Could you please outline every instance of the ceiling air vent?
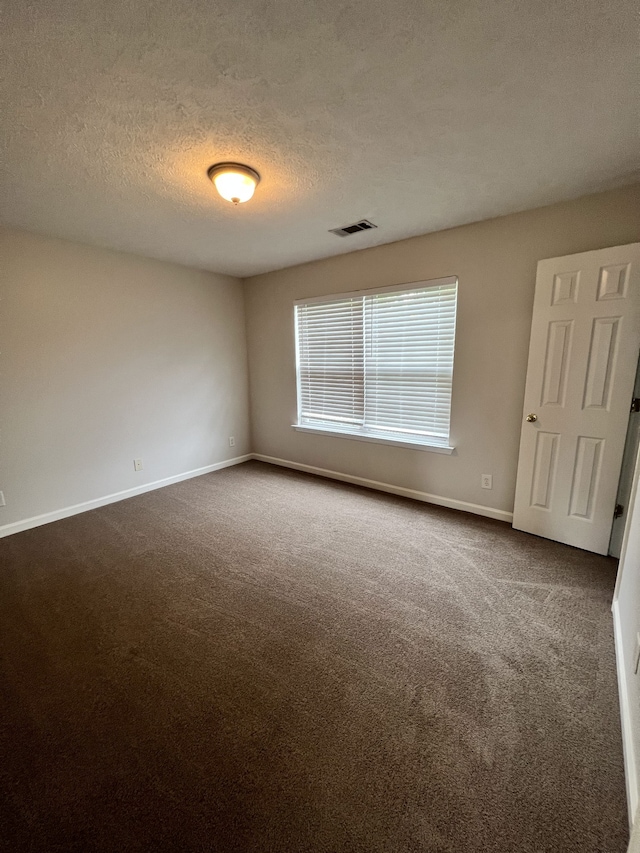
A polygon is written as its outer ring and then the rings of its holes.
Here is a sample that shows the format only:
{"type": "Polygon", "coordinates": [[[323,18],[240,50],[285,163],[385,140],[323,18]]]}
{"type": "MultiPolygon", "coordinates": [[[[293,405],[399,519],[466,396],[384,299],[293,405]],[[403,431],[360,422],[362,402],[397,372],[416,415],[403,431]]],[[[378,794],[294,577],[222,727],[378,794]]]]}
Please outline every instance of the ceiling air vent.
{"type": "Polygon", "coordinates": [[[340,228],[332,229],[329,232],[341,237],[345,237],[361,231],[377,228],[377,226],[367,220],[362,220],[357,223],[340,228]]]}

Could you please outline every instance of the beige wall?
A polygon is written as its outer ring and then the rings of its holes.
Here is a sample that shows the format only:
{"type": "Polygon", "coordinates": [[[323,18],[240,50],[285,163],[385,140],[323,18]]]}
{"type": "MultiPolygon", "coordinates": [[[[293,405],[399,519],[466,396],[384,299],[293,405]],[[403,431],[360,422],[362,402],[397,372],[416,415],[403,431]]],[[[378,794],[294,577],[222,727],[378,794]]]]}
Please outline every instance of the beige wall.
{"type": "Polygon", "coordinates": [[[0,526],[197,469],[249,452],[248,404],[243,289],[238,279],[0,228],[0,342],[0,489],[4,491],[7,506],[0,508],[0,526]],[[133,458],[143,457],[144,471],[133,471],[133,458]],[[236,448],[229,448],[229,435],[236,437],[236,448]]]}
{"type": "Polygon", "coordinates": [[[445,231],[255,277],[245,281],[252,418],[252,447],[257,453],[366,478],[508,512],[512,511],[536,266],[538,260],[640,240],[640,185],[582,198],[582,199],[445,231]],[[452,409],[452,442],[457,448],[453,456],[355,441],[338,437],[303,434],[290,429],[296,415],[293,301],[299,298],[448,276],[459,276],[459,301],[452,409]],[[480,489],[481,473],[494,474],[493,491],[480,489]]]}
{"type": "Polygon", "coordinates": [[[537,259],[636,241],[640,234],[640,185],[550,207],[421,237],[249,279],[245,284],[253,435],[249,444],[243,291],[237,279],[0,228],[0,485],[8,504],[0,509],[0,527],[218,463],[253,451],[262,454],[508,512],[512,509],[535,270],[537,259]],[[292,302],[297,298],[451,275],[459,275],[460,289],[452,422],[453,456],[294,432],[291,428],[296,413],[292,302]],[[480,489],[480,473],[494,474],[494,491],[480,489]],[[133,458],[143,457],[144,471],[133,472],[133,458]],[[228,435],[236,436],[236,448],[229,448],[228,435]]]}

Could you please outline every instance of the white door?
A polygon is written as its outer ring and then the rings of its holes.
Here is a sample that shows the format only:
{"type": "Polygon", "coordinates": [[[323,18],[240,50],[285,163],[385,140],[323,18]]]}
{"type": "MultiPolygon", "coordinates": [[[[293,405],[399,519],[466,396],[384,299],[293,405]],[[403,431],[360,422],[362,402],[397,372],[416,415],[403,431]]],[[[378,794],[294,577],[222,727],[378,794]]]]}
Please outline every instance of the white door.
{"type": "Polygon", "coordinates": [[[513,523],[513,527],[601,554],[607,554],[640,343],[640,243],[538,262],[513,523]]]}

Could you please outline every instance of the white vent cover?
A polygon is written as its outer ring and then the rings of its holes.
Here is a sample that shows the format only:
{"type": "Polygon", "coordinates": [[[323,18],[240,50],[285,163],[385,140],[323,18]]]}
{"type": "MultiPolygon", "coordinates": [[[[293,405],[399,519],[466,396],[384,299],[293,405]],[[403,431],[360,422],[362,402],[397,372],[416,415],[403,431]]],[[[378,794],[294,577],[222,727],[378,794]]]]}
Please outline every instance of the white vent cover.
{"type": "Polygon", "coordinates": [[[329,232],[341,237],[346,237],[361,231],[377,228],[377,226],[367,220],[362,220],[357,223],[340,228],[332,229],[329,232]]]}

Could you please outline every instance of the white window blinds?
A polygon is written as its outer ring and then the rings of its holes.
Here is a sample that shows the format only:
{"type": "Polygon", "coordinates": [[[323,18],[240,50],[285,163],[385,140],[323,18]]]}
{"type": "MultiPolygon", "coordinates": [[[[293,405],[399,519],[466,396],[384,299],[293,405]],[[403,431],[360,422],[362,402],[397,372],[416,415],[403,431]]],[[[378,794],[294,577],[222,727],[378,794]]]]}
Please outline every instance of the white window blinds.
{"type": "Polygon", "coordinates": [[[298,425],[349,434],[443,446],[448,445],[456,313],[457,279],[436,281],[298,302],[295,307],[298,379],[298,425]]]}

